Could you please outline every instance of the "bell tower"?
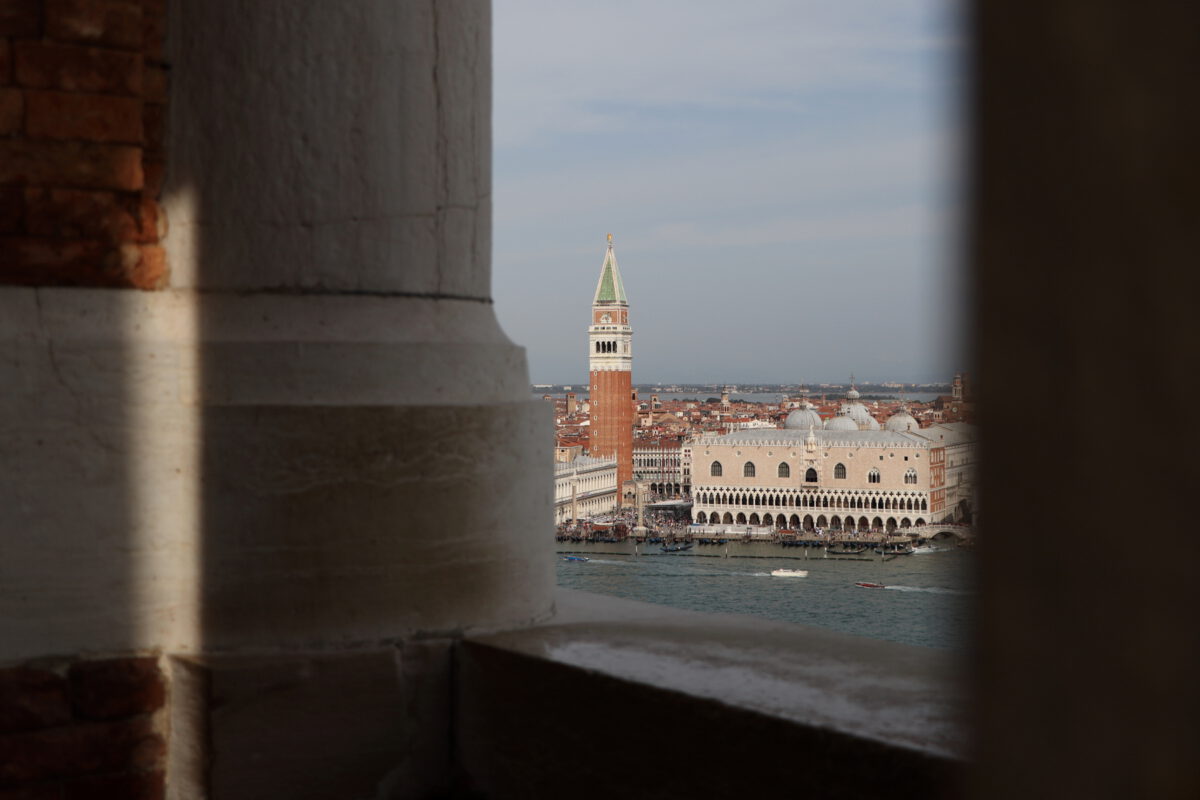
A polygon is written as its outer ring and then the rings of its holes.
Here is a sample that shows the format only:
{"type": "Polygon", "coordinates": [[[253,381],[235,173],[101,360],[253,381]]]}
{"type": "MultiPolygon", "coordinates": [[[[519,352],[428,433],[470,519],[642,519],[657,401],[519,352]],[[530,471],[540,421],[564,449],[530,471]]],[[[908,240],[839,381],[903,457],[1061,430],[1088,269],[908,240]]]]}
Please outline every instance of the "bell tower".
{"type": "Polygon", "coordinates": [[[589,334],[590,454],[599,457],[615,458],[617,462],[618,489],[632,478],[632,464],[634,405],[632,385],[632,330],[629,324],[628,304],[613,247],[612,234],[608,234],[607,249],[593,301],[589,334]]]}

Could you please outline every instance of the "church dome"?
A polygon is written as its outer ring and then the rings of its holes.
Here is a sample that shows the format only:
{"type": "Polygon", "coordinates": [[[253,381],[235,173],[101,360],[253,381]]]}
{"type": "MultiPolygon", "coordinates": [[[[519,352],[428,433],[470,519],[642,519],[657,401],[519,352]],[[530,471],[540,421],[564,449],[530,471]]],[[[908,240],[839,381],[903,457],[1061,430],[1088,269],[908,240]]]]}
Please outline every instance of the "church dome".
{"type": "Polygon", "coordinates": [[[847,399],[852,401],[857,400],[861,397],[860,393],[853,387],[848,391],[846,395],[847,399]]]}
{"type": "Polygon", "coordinates": [[[785,429],[791,429],[806,430],[810,428],[822,428],[823,421],[812,405],[806,402],[800,408],[789,413],[784,424],[785,429]]]}
{"type": "Polygon", "coordinates": [[[885,429],[889,431],[900,432],[917,431],[920,427],[918,422],[906,409],[902,409],[889,417],[885,423],[885,429]]]}
{"type": "Polygon", "coordinates": [[[826,422],[824,426],[826,430],[843,431],[856,431],[860,429],[858,424],[854,419],[844,412],[839,412],[839,414],[826,422]]]}
{"type": "Polygon", "coordinates": [[[880,426],[862,403],[854,402],[843,407],[843,412],[853,420],[861,430],[878,430],[880,426]]]}

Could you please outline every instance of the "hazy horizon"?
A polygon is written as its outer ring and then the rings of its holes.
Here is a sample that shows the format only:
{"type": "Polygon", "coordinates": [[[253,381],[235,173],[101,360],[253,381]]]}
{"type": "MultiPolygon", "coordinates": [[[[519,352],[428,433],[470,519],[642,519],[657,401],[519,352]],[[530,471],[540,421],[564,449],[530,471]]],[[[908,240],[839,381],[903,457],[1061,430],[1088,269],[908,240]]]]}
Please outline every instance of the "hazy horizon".
{"type": "MultiPolygon", "coordinates": [[[[639,381],[632,384],[634,388],[660,388],[665,391],[672,386],[689,387],[716,390],[721,387],[728,386],[734,387],[733,394],[756,393],[744,391],[749,387],[784,387],[797,385],[789,382],[750,382],[740,383],[724,381],[639,381]]],[[[546,387],[552,388],[568,386],[582,394],[587,393],[589,383],[585,376],[584,380],[576,382],[531,382],[530,386],[535,389],[546,387]]],[[[810,394],[822,390],[836,391],[847,390],[851,387],[848,381],[838,382],[805,383],[805,387],[810,394]]],[[[952,378],[944,381],[916,382],[903,382],[906,386],[927,387],[949,387],[953,383],[952,378]]],[[[899,391],[898,388],[886,387],[879,383],[856,381],[855,385],[861,390],[865,387],[884,388],[889,392],[899,391]]]]}

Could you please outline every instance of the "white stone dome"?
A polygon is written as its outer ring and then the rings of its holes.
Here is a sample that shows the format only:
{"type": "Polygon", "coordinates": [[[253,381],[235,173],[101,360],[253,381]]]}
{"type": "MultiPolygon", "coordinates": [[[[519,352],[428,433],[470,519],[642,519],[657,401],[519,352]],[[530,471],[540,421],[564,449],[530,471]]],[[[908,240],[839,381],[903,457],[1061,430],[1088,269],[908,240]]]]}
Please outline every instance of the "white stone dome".
{"type": "Polygon", "coordinates": [[[920,427],[918,422],[906,409],[902,409],[889,417],[885,423],[885,429],[889,431],[900,432],[917,431],[920,427]]]}
{"type": "Polygon", "coordinates": [[[846,394],[847,399],[852,401],[857,400],[861,397],[860,393],[853,386],[846,394]]]}
{"type": "Polygon", "coordinates": [[[808,403],[804,403],[801,407],[794,411],[790,412],[785,421],[784,425],[785,429],[789,429],[808,430],[810,427],[815,428],[822,428],[823,421],[812,405],[808,403]]]}
{"type": "Polygon", "coordinates": [[[876,421],[863,404],[859,403],[851,403],[843,408],[843,412],[853,420],[858,425],[859,429],[868,430],[878,430],[880,427],[877,420],[876,421]]]}
{"type": "Polygon", "coordinates": [[[860,429],[858,424],[854,419],[844,412],[839,412],[839,414],[826,422],[824,426],[826,430],[843,431],[856,431],[860,429]]]}

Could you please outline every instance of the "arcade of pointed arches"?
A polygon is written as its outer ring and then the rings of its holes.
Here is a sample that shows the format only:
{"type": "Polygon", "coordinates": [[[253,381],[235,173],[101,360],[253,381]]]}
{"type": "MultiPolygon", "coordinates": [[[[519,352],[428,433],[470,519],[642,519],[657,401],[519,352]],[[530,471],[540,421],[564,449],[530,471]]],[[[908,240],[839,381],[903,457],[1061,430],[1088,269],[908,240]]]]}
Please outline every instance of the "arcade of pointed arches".
{"type": "Polygon", "coordinates": [[[703,524],[729,524],[810,529],[818,527],[836,530],[888,529],[905,528],[926,523],[927,519],[919,514],[928,512],[928,500],[924,493],[896,491],[827,491],[763,490],[751,491],[732,488],[713,488],[698,492],[695,496],[697,506],[734,506],[733,511],[698,511],[695,515],[696,522],[703,524]],[[789,508],[838,511],[873,511],[900,512],[886,517],[856,513],[811,514],[775,512],[771,508],[789,508]]]}
{"type": "Polygon", "coordinates": [[[877,515],[871,518],[867,516],[842,515],[806,514],[802,517],[795,513],[789,515],[781,513],[776,515],[768,512],[760,516],[756,511],[748,515],[744,512],[737,513],[713,511],[709,514],[699,512],[696,519],[699,524],[717,524],[780,527],[810,531],[816,528],[852,531],[890,531],[925,525],[927,521],[922,517],[913,518],[908,516],[897,517],[889,515],[885,518],[877,515]]]}

